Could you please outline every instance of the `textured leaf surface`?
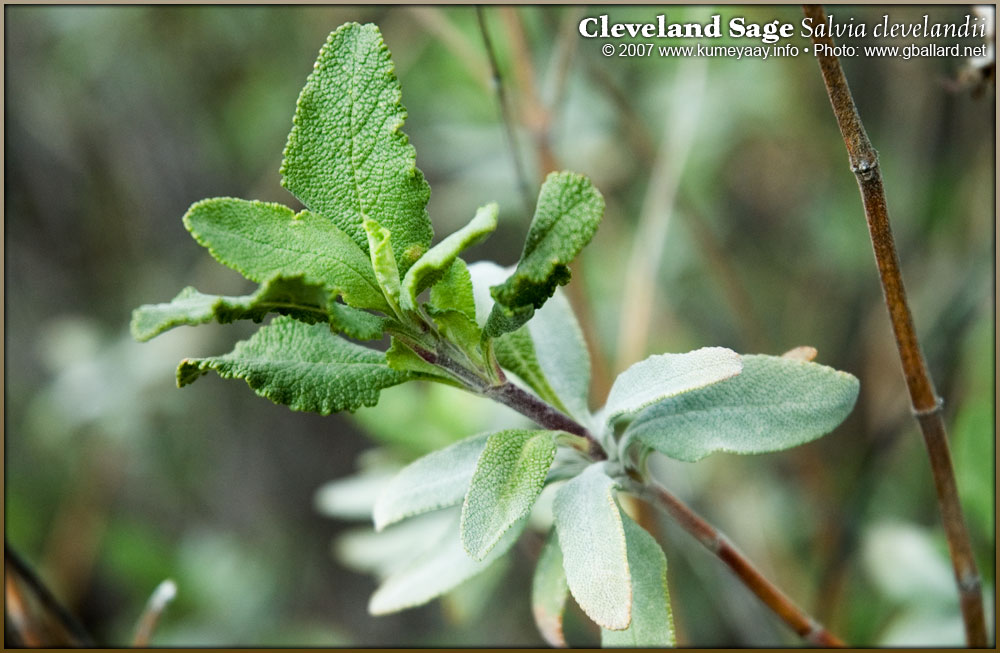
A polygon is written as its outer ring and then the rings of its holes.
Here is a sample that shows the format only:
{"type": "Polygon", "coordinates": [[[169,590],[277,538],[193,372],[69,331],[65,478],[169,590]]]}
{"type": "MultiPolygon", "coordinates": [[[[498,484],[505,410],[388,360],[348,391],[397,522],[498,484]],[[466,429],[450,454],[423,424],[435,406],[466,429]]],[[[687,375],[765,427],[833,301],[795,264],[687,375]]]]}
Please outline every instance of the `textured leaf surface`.
{"type": "Polygon", "coordinates": [[[491,434],[478,461],[463,506],[461,527],[463,544],[470,556],[481,561],[492,549],[512,524],[527,516],[542,489],[556,452],[555,437],[558,431],[508,430],[491,434]]]}
{"type": "Polygon", "coordinates": [[[563,559],[556,532],[552,529],[541,551],[534,572],[532,587],[532,609],[535,623],[546,642],[552,647],[568,647],[563,632],[563,618],[568,590],[565,573],[563,569],[563,559]]]}
{"type": "Polygon", "coordinates": [[[192,287],[185,288],[169,303],[144,305],[133,311],[131,326],[132,334],[137,340],[146,341],[174,327],[185,325],[197,325],[212,322],[228,323],[243,319],[250,319],[259,323],[269,312],[279,312],[309,323],[327,320],[326,308],[329,293],[322,285],[306,283],[301,276],[289,279],[279,277],[265,282],[254,294],[238,297],[203,294],[192,287]]]}
{"type": "Polygon", "coordinates": [[[276,276],[290,277],[303,276],[306,282],[319,284],[340,292],[346,302],[355,307],[387,311],[387,306],[367,255],[357,244],[333,223],[319,215],[306,211],[296,214],[290,209],[278,204],[227,198],[214,198],[195,203],[184,217],[184,224],[200,244],[206,247],[219,262],[239,272],[249,279],[261,283],[276,276]]]}
{"type": "Polygon", "coordinates": [[[811,441],[833,430],[850,412],[857,398],[859,383],[853,375],[814,363],[765,355],[747,355],[742,357],[743,369],[739,375],[719,383],[663,400],[644,409],[626,430],[622,438],[637,440],[668,456],[685,461],[696,461],[716,451],[748,454],[778,451],[811,441]]]}
{"type": "Polygon", "coordinates": [[[479,209],[474,217],[466,226],[451,234],[424,254],[406,273],[403,283],[403,306],[411,311],[416,309],[418,295],[441,278],[463,250],[483,240],[497,228],[498,204],[492,203],[479,209]]]}
{"type": "Polygon", "coordinates": [[[438,282],[431,287],[429,305],[435,309],[446,310],[455,310],[460,312],[476,323],[476,309],[471,278],[468,268],[462,259],[457,257],[438,282]]]}
{"type": "Polygon", "coordinates": [[[418,378],[458,384],[452,377],[448,376],[442,369],[431,364],[424,360],[409,347],[397,338],[392,337],[390,349],[386,353],[386,361],[390,368],[410,374],[412,378],[418,378]]]}
{"type": "MultiPolygon", "coordinates": [[[[398,472],[379,495],[374,506],[373,515],[376,530],[381,530],[391,524],[415,515],[459,504],[463,501],[475,472],[477,462],[485,447],[490,434],[480,434],[460,441],[416,460],[398,472]]],[[[456,541],[460,539],[456,533],[456,541]]]]}
{"type": "Polygon", "coordinates": [[[566,172],[549,174],[541,189],[536,209],[517,268],[505,282],[492,288],[491,292],[496,302],[484,330],[488,337],[496,337],[507,331],[512,331],[530,319],[535,309],[540,308],[553,293],[558,285],[565,285],[570,279],[569,264],[591,239],[596,231],[604,210],[604,199],[586,177],[566,172]]]}
{"type": "Polygon", "coordinates": [[[656,539],[623,512],[621,516],[626,539],[628,560],[632,580],[633,610],[631,623],[626,630],[610,630],[602,628],[601,635],[602,647],[639,648],[662,648],[676,646],[667,581],[667,560],[656,539]]]}
{"type": "Polygon", "coordinates": [[[708,347],[682,354],[662,354],[652,356],[631,366],[618,376],[610,390],[605,409],[607,423],[612,424],[621,418],[633,415],[643,408],[660,400],[713,384],[739,374],[742,369],[741,357],[731,350],[720,347],[708,347]]]}
{"type": "Polygon", "coordinates": [[[394,312],[398,314],[401,284],[398,266],[391,245],[390,232],[374,220],[364,219],[363,226],[367,236],[372,266],[378,283],[382,289],[384,297],[394,312]]]}
{"type": "Polygon", "coordinates": [[[313,211],[334,222],[363,249],[367,250],[367,238],[362,226],[365,216],[377,221],[392,233],[392,243],[399,269],[405,272],[428,248],[434,235],[425,209],[431,191],[415,162],[415,150],[401,129],[407,113],[401,103],[401,91],[389,53],[376,26],[346,23],[329,36],[299,97],[281,168],[282,184],[313,211]]]}
{"type": "Polygon", "coordinates": [[[441,333],[449,340],[457,344],[476,362],[482,363],[481,346],[481,331],[477,324],[463,312],[455,310],[440,310],[428,305],[428,311],[441,333]]]}
{"type": "Polygon", "coordinates": [[[288,406],[293,410],[317,412],[323,414],[375,405],[381,389],[407,381],[408,374],[388,368],[384,354],[347,341],[333,334],[326,324],[308,325],[288,317],[279,317],[245,341],[239,342],[231,353],[214,357],[183,360],[177,371],[178,386],[189,384],[212,369],[224,378],[242,378],[259,395],[288,406]]]}
{"type": "Polygon", "coordinates": [[[523,531],[526,520],[522,520],[509,529],[501,540],[484,560],[477,561],[468,556],[462,546],[459,531],[459,520],[455,519],[453,525],[427,553],[387,579],[374,593],[369,603],[369,611],[376,615],[385,614],[421,605],[454,588],[467,579],[485,570],[495,561],[508,551],[523,531]]]}
{"type": "Polygon", "coordinates": [[[329,321],[332,329],[345,334],[350,337],[361,340],[371,340],[381,338],[386,328],[393,321],[331,300],[327,307],[329,321]]]}
{"type": "Polygon", "coordinates": [[[613,494],[616,483],[604,473],[602,462],[590,466],[559,489],[554,502],[554,517],[569,589],[579,605],[592,620],[604,628],[615,630],[627,628],[630,622],[632,609],[632,592],[625,537],[620,512],[613,494]]]}

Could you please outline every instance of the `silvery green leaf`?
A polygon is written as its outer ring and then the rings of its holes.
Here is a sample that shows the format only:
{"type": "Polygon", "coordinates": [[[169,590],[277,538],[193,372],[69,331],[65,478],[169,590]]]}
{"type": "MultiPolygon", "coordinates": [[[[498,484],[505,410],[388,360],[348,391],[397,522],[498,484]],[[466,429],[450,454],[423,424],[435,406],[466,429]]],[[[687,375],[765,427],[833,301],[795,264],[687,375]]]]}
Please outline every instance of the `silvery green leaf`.
{"type": "Polygon", "coordinates": [[[477,322],[476,309],[473,291],[473,287],[469,271],[464,261],[457,257],[444,273],[443,277],[431,287],[429,307],[440,310],[456,310],[463,313],[473,322],[477,322]]]}
{"type": "Polygon", "coordinates": [[[719,347],[707,347],[686,353],[654,355],[629,367],[617,377],[609,393],[604,412],[608,424],[613,425],[616,421],[633,416],[647,406],[661,400],[713,384],[739,374],[742,369],[741,357],[730,349],[719,347]]]}
{"type": "Polygon", "coordinates": [[[624,630],[601,629],[601,643],[604,648],[660,648],[676,646],[667,581],[667,563],[665,555],[656,540],[622,511],[621,515],[627,546],[629,567],[632,579],[633,608],[631,625],[624,630]]]}
{"type": "Polygon", "coordinates": [[[468,554],[481,561],[512,525],[528,515],[543,487],[556,452],[555,437],[559,431],[508,430],[491,434],[479,459],[463,505],[461,525],[462,541],[468,554]]]}
{"type": "Polygon", "coordinates": [[[625,536],[620,513],[614,494],[616,482],[605,474],[602,463],[595,463],[560,488],[556,496],[554,507],[555,526],[563,556],[567,582],[571,593],[585,613],[597,624],[606,629],[621,630],[629,627],[632,611],[632,591],[625,536]]]}
{"type": "Polygon", "coordinates": [[[853,407],[859,390],[858,380],[852,375],[815,363],[762,355],[742,356],[744,370],[737,376],[703,388],[665,399],[644,409],[626,429],[623,436],[623,446],[632,441],[638,441],[668,456],[685,461],[696,461],[716,451],[750,454],[784,450],[813,440],[831,431],[845,419],[853,407]]]}
{"type": "MultiPolygon", "coordinates": [[[[373,513],[375,528],[380,530],[393,523],[418,514],[460,504],[466,495],[479,458],[490,435],[486,433],[473,436],[426,455],[403,468],[385,487],[377,498],[373,513]]],[[[456,542],[460,539],[456,534],[456,542]]]]}
{"type": "Polygon", "coordinates": [[[546,642],[552,647],[568,647],[563,632],[563,617],[568,590],[563,564],[563,558],[555,529],[552,529],[542,549],[535,568],[532,586],[532,611],[536,625],[546,642]]]}
{"type": "Polygon", "coordinates": [[[467,579],[485,570],[495,561],[507,552],[523,531],[526,520],[519,521],[510,528],[483,561],[477,561],[468,556],[461,543],[459,519],[455,519],[451,526],[427,553],[392,575],[376,590],[369,602],[369,612],[375,615],[386,614],[421,605],[456,587],[467,579]]]}

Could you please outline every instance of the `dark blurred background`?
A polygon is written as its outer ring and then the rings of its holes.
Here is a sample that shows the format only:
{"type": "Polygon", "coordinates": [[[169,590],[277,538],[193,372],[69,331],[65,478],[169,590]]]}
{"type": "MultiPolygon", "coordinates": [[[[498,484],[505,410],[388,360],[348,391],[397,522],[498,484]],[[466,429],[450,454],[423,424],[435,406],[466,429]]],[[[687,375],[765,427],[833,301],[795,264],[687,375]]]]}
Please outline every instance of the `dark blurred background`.
{"type": "MultiPolygon", "coordinates": [[[[6,6],[5,10],[5,527],[7,539],[101,645],[128,645],[146,598],[161,580],[172,577],[180,589],[152,640],[157,645],[540,645],[527,604],[534,550],[525,546],[476,594],[387,617],[369,617],[365,605],[375,585],[334,539],[361,524],[322,515],[316,492],[329,481],[346,478],[374,456],[404,461],[494,419],[480,401],[419,387],[389,390],[379,408],[328,417],[296,413],[257,397],[242,383],[206,378],[191,389],[175,389],[173,371],[180,358],[225,352],[256,327],[245,324],[180,328],[141,346],[128,336],[130,310],[141,303],[167,301],[188,284],[210,293],[242,294],[251,288],[191,240],[179,219],[191,202],[217,195],[297,203],[279,184],[278,170],[297,95],[328,32],[348,20],[377,22],[393,54],[410,116],[405,125],[433,191],[429,209],[438,234],[450,233],[490,199],[501,203],[501,226],[465,258],[516,262],[540,180],[552,168],[588,174],[608,200],[603,226],[576,265],[568,292],[590,340],[594,371],[592,406],[599,407],[616,373],[650,354],[716,345],[775,355],[798,345],[816,346],[820,361],[859,377],[862,395],[852,416],[830,436],[787,453],[754,457],[717,455],[695,465],[663,462],[656,470],[664,482],[720,527],[790,595],[853,645],[956,645],[963,642],[956,597],[922,440],[911,416],[853,176],[812,55],[769,59],[608,57],[576,31],[581,17],[610,13],[613,22],[646,21],[665,11],[670,22],[707,21],[712,14],[800,23],[798,7],[656,8],[488,7],[484,11],[510,105],[514,145],[506,133],[474,7],[56,7],[6,6]]],[[[995,99],[960,82],[964,58],[857,58],[843,62],[863,119],[880,154],[896,240],[920,337],[946,411],[962,498],[992,613],[995,557],[994,388],[995,99]]],[[[672,598],[681,645],[795,645],[799,641],[685,534],[663,522],[659,535],[669,559],[672,598]]],[[[886,11],[895,20],[961,21],[970,7],[835,7],[830,13],[874,25],[886,11]]],[[[596,641],[581,618],[570,615],[570,633],[580,644],[596,641]]]]}

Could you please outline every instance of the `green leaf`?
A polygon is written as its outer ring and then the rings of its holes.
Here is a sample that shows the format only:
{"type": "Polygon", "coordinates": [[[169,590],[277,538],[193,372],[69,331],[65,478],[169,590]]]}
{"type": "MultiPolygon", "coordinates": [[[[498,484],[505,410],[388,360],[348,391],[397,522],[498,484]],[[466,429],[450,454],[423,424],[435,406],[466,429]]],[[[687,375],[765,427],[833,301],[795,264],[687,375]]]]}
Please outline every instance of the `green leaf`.
{"type": "Polygon", "coordinates": [[[513,523],[527,516],[541,491],[556,453],[555,437],[559,431],[509,430],[495,433],[487,440],[485,449],[480,456],[463,505],[461,525],[462,542],[467,552],[477,560],[483,560],[513,523]]]}
{"type": "Polygon", "coordinates": [[[465,313],[455,310],[441,310],[428,306],[428,312],[442,334],[446,339],[459,345],[462,349],[474,362],[482,364],[483,360],[481,345],[481,331],[475,321],[469,319],[465,313]]]}
{"type": "Polygon", "coordinates": [[[407,112],[401,103],[401,91],[389,53],[376,26],[347,23],[330,34],[299,97],[281,168],[282,184],[312,210],[338,225],[360,247],[367,251],[367,238],[362,226],[365,216],[378,222],[392,233],[392,245],[400,270],[404,272],[428,249],[434,234],[426,210],[431,190],[415,162],[415,150],[401,130],[407,112]]]}
{"type": "Polygon", "coordinates": [[[632,606],[632,591],[625,536],[620,513],[613,494],[616,483],[603,472],[604,463],[594,463],[558,490],[553,507],[555,525],[564,560],[564,568],[569,589],[579,605],[592,620],[604,628],[618,630],[627,628],[631,620],[632,606]]]}
{"type": "Polygon", "coordinates": [[[238,297],[203,294],[192,287],[184,288],[170,303],[150,304],[144,305],[134,310],[131,325],[132,334],[138,341],[146,341],[176,326],[205,324],[214,320],[224,324],[243,319],[250,319],[259,323],[270,311],[286,314],[308,323],[327,321],[326,307],[329,292],[321,285],[307,283],[301,276],[292,278],[278,277],[267,281],[252,295],[238,297]]]}
{"type": "Polygon", "coordinates": [[[596,231],[604,210],[604,199],[586,177],[568,172],[550,173],[541,189],[535,213],[516,271],[505,282],[490,289],[496,302],[484,329],[486,337],[495,337],[517,328],[531,318],[535,309],[540,308],[553,293],[558,285],[565,285],[570,279],[569,264],[591,239],[596,231]]]}
{"type": "Polygon", "coordinates": [[[333,330],[358,339],[376,339],[382,336],[387,320],[378,316],[337,302],[322,285],[306,283],[301,276],[291,278],[279,277],[266,281],[253,294],[239,297],[202,294],[192,287],[185,288],[169,303],[144,305],[134,310],[131,325],[132,335],[139,341],[146,341],[174,327],[185,325],[193,326],[211,322],[228,323],[243,319],[260,322],[271,312],[290,316],[307,323],[329,322],[333,330]]]}
{"type": "Polygon", "coordinates": [[[553,647],[568,647],[563,632],[563,617],[568,591],[568,587],[563,566],[563,559],[555,528],[550,533],[540,553],[535,569],[532,586],[532,609],[535,623],[546,642],[553,647]]]}
{"type": "Polygon", "coordinates": [[[667,560],[656,539],[623,512],[621,516],[627,545],[628,562],[632,578],[633,610],[631,625],[625,630],[610,630],[601,628],[601,643],[603,648],[663,648],[676,646],[667,580],[667,560]]]}
{"type": "Polygon", "coordinates": [[[389,310],[366,253],[342,231],[322,216],[306,211],[296,214],[291,209],[278,204],[227,198],[214,198],[195,203],[184,217],[184,224],[198,242],[209,250],[219,262],[239,272],[249,279],[261,283],[276,276],[290,277],[303,276],[307,283],[320,284],[343,295],[344,301],[354,307],[380,310],[385,312],[389,310]]]}
{"type": "Polygon", "coordinates": [[[739,374],[742,369],[741,357],[730,349],[719,347],[708,347],[682,354],[665,354],[655,355],[633,365],[617,377],[609,393],[605,409],[605,419],[609,426],[623,418],[633,416],[647,406],[666,398],[671,397],[713,384],[739,374]]]}
{"type": "Polygon", "coordinates": [[[327,305],[328,317],[332,329],[353,338],[361,340],[369,340],[380,339],[391,320],[337,302],[332,299],[327,305]]]}
{"type": "Polygon", "coordinates": [[[700,389],[665,399],[648,407],[639,414],[623,435],[623,447],[631,440],[637,440],[666,455],[684,461],[696,461],[716,451],[749,454],[784,450],[813,440],[833,430],[851,412],[858,394],[859,382],[853,375],[814,363],[765,355],[747,355],[742,357],[743,371],[735,377],[700,389]]]}
{"type": "Polygon", "coordinates": [[[398,338],[392,337],[390,349],[386,353],[386,361],[390,368],[410,374],[412,378],[419,378],[447,383],[464,387],[454,379],[446,374],[443,369],[429,363],[422,358],[398,338]]]}
{"type": "Polygon", "coordinates": [[[469,578],[484,571],[495,561],[507,552],[523,531],[527,520],[522,520],[512,526],[484,560],[480,561],[473,560],[463,549],[459,532],[459,521],[457,518],[452,525],[427,553],[387,579],[374,593],[369,603],[369,611],[375,615],[387,614],[423,604],[452,589],[469,578]]]}
{"type": "Polygon", "coordinates": [[[382,353],[349,342],[333,334],[325,324],[308,325],[283,315],[261,329],[248,340],[239,342],[231,353],[220,356],[183,360],[177,370],[178,385],[184,387],[212,369],[224,378],[242,378],[259,395],[288,406],[293,410],[317,412],[324,415],[345,409],[352,411],[362,406],[371,406],[377,403],[380,390],[408,380],[408,374],[388,368],[382,353]]]}
{"type": "Polygon", "coordinates": [[[469,271],[464,261],[457,257],[446,271],[440,280],[431,287],[429,302],[430,307],[441,310],[456,310],[461,312],[474,322],[476,322],[476,310],[473,291],[473,287],[469,271]]]}
{"type": "Polygon", "coordinates": [[[401,287],[399,272],[394,254],[391,247],[391,233],[374,220],[365,219],[363,225],[368,241],[371,262],[377,281],[382,289],[385,299],[395,314],[400,315],[399,306],[401,287]]]}
{"type": "Polygon", "coordinates": [[[492,203],[478,209],[473,219],[464,227],[453,233],[432,248],[417,261],[406,273],[403,283],[402,302],[405,309],[416,310],[418,294],[439,280],[450,267],[461,251],[483,240],[497,228],[498,204],[492,203]]]}
{"type": "Polygon", "coordinates": [[[375,503],[373,517],[376,530],[381,530],[391,524],[415,515],[447,507],[461,503],[467,492],[479,458],[485,447],[490,434],[486,433],[470,437],[420,458],[399,471],[380,493],[375,503]]]}

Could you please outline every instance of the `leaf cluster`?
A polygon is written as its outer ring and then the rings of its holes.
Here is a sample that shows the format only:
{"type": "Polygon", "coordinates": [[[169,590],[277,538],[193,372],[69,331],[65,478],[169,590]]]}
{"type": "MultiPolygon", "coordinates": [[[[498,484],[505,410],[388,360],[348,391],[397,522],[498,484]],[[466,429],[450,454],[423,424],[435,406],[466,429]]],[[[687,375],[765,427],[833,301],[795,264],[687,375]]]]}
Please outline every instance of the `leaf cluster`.
{"type": "Polygon", "coordinates": [[[450,525],[430,547],[386,579],[370,600],[371,612],[381,614],[425,603],[483,570],[509,550],[526,527],[536,501],[549,485],[555,492],[552,523],[532,587],[535,620],[550,644],[563,645],[561,618],[569,594],[602,629],[603,643],[615,646],[666,646],[674,643],[664,555],[656,540],[623,511],[617,496],[644,478],[644,460],[651,451],[692,462],[718,450],[744,454],[782,450],[814,439],[835,428],[852,408],[859,388],[854,376],[806,361],[770,356],[743,356],[722,347],[653,356],[625,370],[615,382],[602,409],[592,413],[587,400],[591,366],[581,331],[567,300],[556,289],[570,280],[569,264],[593,237],[605,209],[602,196],[586,177],[568,172],[551,173],[543,184],[519,262],[511,271],[487,262],[467,265],[459,255],[497,229],[498,205],[480,207],[467,225],[433,245],[433,231],[426,209],[430,189],[416,165],[415,152],[401,128],[406,115],[390,56],[375,25],[345,24],[329,36],[300,95],[281,168],[282,184],[307,207],[299,213],[278,204],[221,197],[195,203],[183,218],[185,226],[216,260],[260,285],[254,293],[240,297],[208,295],[187,287],[169,303],[141,306],[133,314],[132,333],[143,341],[176,326],[276,317],[227,354],[181,361],[176,374],[181,387],[212,371],[225,378],[241,378],[258,394],[295,410],[328,413],[377,404],[381,389],[412,380],[436,381],[502,400],[527,415],[558,415],[558,424],[475,435],[418,460],[394,476],[373,508],[377,530],[434,512],[450,525]],[[385,352],[356,343],[387,337],[391,344],[385,352]]]}

